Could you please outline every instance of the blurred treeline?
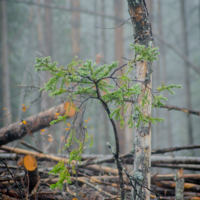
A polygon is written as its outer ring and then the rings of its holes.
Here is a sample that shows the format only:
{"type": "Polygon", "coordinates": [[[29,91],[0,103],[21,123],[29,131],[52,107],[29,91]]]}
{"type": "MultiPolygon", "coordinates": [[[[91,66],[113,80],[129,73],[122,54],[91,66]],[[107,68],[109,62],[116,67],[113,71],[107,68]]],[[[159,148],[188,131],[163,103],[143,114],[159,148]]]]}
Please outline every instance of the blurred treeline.
{"type": "MultiPolygon", "coordinates": [[[[38,91],[49,79],[51,75],[47,73],[35,73],[34,65],[36,57],[45,56],[51,56],[52,61],[58,61],[58,65],[66,67],[76,55],[83,60],[89,59],[98,62],[101,56],[99,64],[110,63],[115,60],[119,60],[119,65],[134,57],[129,45],[134,42],[132,25],[130,20],[120,27],[115,29],[130,17],[128,11],[127,1],[119,0],[37,0],[30,1],[26,0],[0,0],[0,72],[1,76],[0,81],[0,127],[6,126],[11,123],[15,122],[59,104],[65,100],[65,96],[52,99],[47,93],[38,91]],[[29,107],[26,112],[22,112],[22,104],[29,107]]],[[[165,92],[162,94],[168,98],[168,104],[195,110],[200,110],[200,73],[197,72],[200,68],[200,0],[195,0],[146,0],[156,44],[160,49],[160,56],[158,61],[154,63],[153,82],[154,91],[162,82],[168,85],[172,83],[181,84],[183,88],[175,91],[177,95],[172,95],[165,92]]],[[[200,121],[198,116],[189,116],[182,112],[153,108],[153,116],[165,118],[165,122],[152,125],[152,149],[200,143],[200,121]]],[[[105,144],[108,140],[112,143],[113,137],[112,130],[106,115],[100,104],[92,101],[87,104],[87,111],[84,119],[90,117],[88,124],[93,126],[94,143],[93,147],[84,151],[87,153],[105,154],[109,152],[105,144]]],[[[45,134],[35,133],[31,136],[27,136],[25,140],[35,146],[39,146],[45,152],[57,153],[63,137],[66,133],[64,124],[61,123],[45,130],[45,134]],[[54,141],[47,141],[50,133],[54,141]]],[[[121,153],[131,151],[133,142],[134,130],[126,128],[120,131],[121,153]]],[[[183,155],[200,155],[199,151],[183,151],[183,155]]]]}

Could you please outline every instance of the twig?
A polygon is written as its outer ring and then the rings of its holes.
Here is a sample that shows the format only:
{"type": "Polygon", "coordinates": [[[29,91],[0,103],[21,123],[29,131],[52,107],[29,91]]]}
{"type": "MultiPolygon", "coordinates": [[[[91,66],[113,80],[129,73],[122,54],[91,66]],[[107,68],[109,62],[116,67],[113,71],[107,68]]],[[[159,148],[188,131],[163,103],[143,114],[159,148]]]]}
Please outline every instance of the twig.
{"type": "Polygon", "coordinates": [[[200,145],[190,145],[188,146],[176,147],[168,148],[158,149],[152,150],[151,154],[163,154],[169,152],[178,151],[182,150],[195,149],[200,148],[200,145]]]}
{"type": "Polygon", "coordinates": [[[171,110],[175,110],[190,114],[194,114],[195,115],[200,116],[200,111],[196,111],[184,108],[182,108],[175,106],[168,105],[165,105],[160,107],[161,108],[165,108],[169,110],[170,111],[171,110]]]}
{"type": "Polygon", "coordinates": [[[20,193],[21,199],[23,200],[23,194],[22,196],[21,190],[13,175],[8,166],[7,165],[7,164],[4,160],[0,158],[1,160],[5,165],[7,169],[14,181],[17,186],[18,189],[20,193]]]}
{"type": "MultiPolygon", "coordinates": [[[[181,108],[177,106],[165,105],[163,106],[158,107],[160,108],[164,108],[170,110],[168,111],[173,110],[175,110],[183,112],[189,114],[193,114],[199,116],[200,116],[200,111],[196,111],[184,108],[181,108]]],[[[125,102],[135,103],[135,101],[127,99],[124,99],[125,102]]],[[[157,108],[156,104],[154,107],[157,108]]]]}
{"type": "Polygon", "coordinates": [[[31,145],[24,141],[21,141],[20,143],[27,147],[36,151],[40,153],[44,153],[42,151],[31,145]]]}
{"type": "Polygon", "coordinates": [[[80,181],[84,183],[92,188],[93,188],[98,191],[105,195],[111,197],[115,197],[113,195],[109,193],[104,191],[101,189],[96,187],[90,183],[86,181],[83,179],[77,179],[80,181]]]}

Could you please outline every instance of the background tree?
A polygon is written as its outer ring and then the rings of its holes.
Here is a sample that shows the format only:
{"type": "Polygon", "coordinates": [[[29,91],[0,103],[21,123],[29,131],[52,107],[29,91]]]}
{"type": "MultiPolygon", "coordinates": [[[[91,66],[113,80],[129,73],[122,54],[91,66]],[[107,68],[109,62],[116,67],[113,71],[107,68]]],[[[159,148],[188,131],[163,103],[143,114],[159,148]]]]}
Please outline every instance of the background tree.
{"type": "MultiPolygon", "coordinates": [[[[32,66],[34,65],[34,57],[38,56],[37,52],[41,53],[39,49],[38,34],[37,28],[39,23],[36,14],[39,6],[41,14],[42,31],[46,49],[46,37],[45,28],[48,22],[44,21],[47,9],[51,12],[52,20],[51,24],[52,28],[48,33],[51,34],[51,53],[52,59],[56,59],[60,66],[70,63],[72,59],[71,28],[72,27],[71,20],[72,12],[71,1],[67,0],[53,1],[36,1],[31,2],[23,1],[18,2],[6,0],[7,32],[7,38],[10,82],[10,100],[12,116],[14,122],[35,114],[41,111],[38,107],[43,100],[38,92],[39,82],[44,82],[44,77],[39,74],[35,74],[32,66]],[[21,103],[30,107],[23,113],[21,103]]],[[[180,37],[181,23],[181,5],[179,1],[170,0],[168,1],[156,1],[152,0],[152,14],[149,10],[155,37],[156,46],[160,47],[161,58],[160,63],[160,79],[167,85],[162,77],[165,76],[167,82],[170,83],[185,85],[185,74],[183,70],[184,62],[189,60],[191,64],[190,70],[191,96],[191,107],[200,111],[198,94],[199,76],[198,72],[200,60],[199,59],[199,44],[194,41],[199,41],[199,17],[199,1],[186,2],[185,9],[185,17],[187,25],[189,59],[185,55],[180,57],[182,41],[180,37]],[[162,34],[158,35],[158,19],[160,19],[162,24],[162,34]],[[158,17],[159,5],[162,18],[158,17]],[[163,69],[164,64],[166,70],[163,69]],[[163,45],[164,51],[162,49],[163,45]]],[[[100,10],[101,0],[96,1],[97,6],[96,11],[91,8],[94,2],[91,0],[80,2],[80,7],[81,21],[87,21],[87,24],[80,23],[80,43],[81,45],[80,58],[88,58],[95,61],[95,57],[100,51],[102,45],[101,38],[101,31],[104,31],[106,35],[106,43],[104,44],[106,51],[106,55],[101,59],[101,63],[105,57],[105,62],[109,63],[115,60],[115,31],[121,29],[99,29],[94,26],[102,27],[101,20],[104,19],[105,28],[111,28],[116,27],[116,17],[114,9],[115,7],[114,1],[104,1],[105,7],[103,16],[100,10]],[[95,32],[98,34],[95,40],[95,32]]],[[[187,114],[183,114],[175,111],[168,111],[164,109],[160,111],[160,116],[166,119],[160,126],[159,138],[156,137],[154,124],[152,126],[153,148],[157,148],[157,143],[164,147],[169,147],[169,143],[165,142],[169,140],[169,128],[171,125],[171,140],[173,146],[188,145],[188,133],[185,121],[188,119],[187,114]],[[167,116],[167,111],[170,114],[168,123],[167,116]]],[[[98,143],[98,136],[100,131],[105,135],[104,119],[103,112],[98,111],[98,117],[95,112],[96,104],[91,102],[90,116],[96,116],[91,118],[90,122],[94,129],[94,142],[99,144],[99,153],[102,153],[107,147],[105,146],[106,140],[102,139],[102,143],[98,143]]],[[[133,55],[129,48],[129,44],[133,42],[133,37],[129,35],[132,31],[132,25],[130,21],[122,26],[124,38],[123,43],[124,57],[128,59],[133,55]]],[[[186,101],[187,95],[184,89],[177,92],[177,95],[169,99],[169,104],[187,108],[186,101]]],[[[198,116],[191,116],[192,124],[194,143],[198,143],[199,139],[198,131],[200,126],[198,116]]],[[[0,123],[2,128],[4,120],[10,119],[10,115],[4,119],[3,88],[0,88],[1,94],[0,102],[1,106],[0,115],[1,120],[0,123]]],[[[57,142],[60,142],[60,132],[67,127],[62,128],[56,125],[53,135],[55,140],[51,142],[57,147],[57,142]]],[[[122,21],[118,21],[117,26],[130,17],[127,11],[127,2],[123,1],[123,10],[122,21]]],[[[64,98],[55,98],[52,103],[44,103],[47,109],[62,102],[64,98]]],[[[26,136],[26,140],[33,141],[33,145],[38,146],[35,141],[39,142],[37,138],[38,133],[34,136],[35,142],[31,136],[26,136]]],[[[1,55],[3,55],[3,29],[0,32],[1,55]]],[[[38,138],[44,138],[46,143],[49,144],[47,130],[45,130],[45,134],[38,138]]],[[[154,76],[154,84],[153,89],[159,86],[158,78],[154,76]]],[[[1,56],[0,68],[1,72],[6,68],[1,56]]],[[[89,150],[85,150],[85,153],[89,152],[96,153],[96,146],[89,150]]],[[[3,28],[3,15],[0,15],[0,22],[3,28]]],[[[176,155],[182,155],[181,151],[173,154],[176,155]]],[[[156,107],[152,116],[156,117],[156,107]]],[[[110,137],[111,143],[113,146],[113,137],[110,137]]],[[[109,128],[109,136],[113,131],[109,128]]],[[[183,154],[191,155],[189,151],[183,154]]],[[[51,151],[56,153],[59,149],[51,151]]],[[[2,85],[4,80],[0,79],[2,85]]],[[[127,129],[124,130],[126,135],[127,129]]],[[[198,151],[194,151],[198,155],[198,151]]]]}

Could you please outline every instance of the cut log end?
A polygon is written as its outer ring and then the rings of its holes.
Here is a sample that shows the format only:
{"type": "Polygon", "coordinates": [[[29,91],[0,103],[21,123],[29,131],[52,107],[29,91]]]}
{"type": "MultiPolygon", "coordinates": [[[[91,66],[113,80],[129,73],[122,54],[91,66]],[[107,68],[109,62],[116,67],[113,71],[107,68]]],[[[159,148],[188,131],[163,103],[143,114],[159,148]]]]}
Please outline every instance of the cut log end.
{"type": "Polygon", "coordinates": [[[37,162],[36,158],[32,155],[25,155],[23,160],[24,166],[28,171],[34,171],[37,167],[37,162]]]}

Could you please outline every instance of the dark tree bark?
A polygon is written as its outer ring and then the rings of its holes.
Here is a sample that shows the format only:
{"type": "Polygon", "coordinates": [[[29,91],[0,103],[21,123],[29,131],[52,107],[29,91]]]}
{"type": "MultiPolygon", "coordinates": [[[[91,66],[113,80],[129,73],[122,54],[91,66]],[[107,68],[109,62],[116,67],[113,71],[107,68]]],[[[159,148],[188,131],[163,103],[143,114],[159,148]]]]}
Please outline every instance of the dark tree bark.
{"type": "MultiPolygon", "coordinates": [[[[146,200],[150,199],[147,188],[150,188],[150,175],[151,157],[150,159],[151,151],[151,126],[149,122],[147,125],[141,124],[140,127],[135,129],[134,156],[134,165],[133,176],[143,187],[136,184],[136,188],[133,190],[133,194],[132,198],[137,200],[142,198],[146,200]]],[[[147,10],[146,5],[144,0],[128,0],[129,13],[132,18],[133,27],[134,31],[134,37],[135,41],[140,45],[144,45],[147,47],[154,47],[154,40],[152,35],[151,26],[148,20],[147,10]]],[[[147,62],[143,61],[144,62],[136,62],[136,79],[146,83],[145,85],[141,85],[142,93],[137,100],[139,104],[141,104],[142,98],[148,91],[148,87],[152,88],[151,87],[152,83],[152,63],[148,61],[147,62]]],[[[151,116],[151,103],[148,105],[146,105],[142,112],[144,115],[151,116]]],[[[151,102],[151,96],[150,91],[148,97],[149,102],[151,102]]]]}

